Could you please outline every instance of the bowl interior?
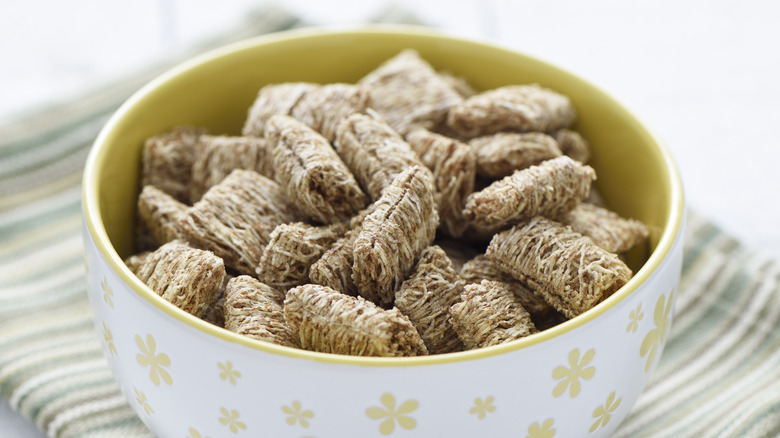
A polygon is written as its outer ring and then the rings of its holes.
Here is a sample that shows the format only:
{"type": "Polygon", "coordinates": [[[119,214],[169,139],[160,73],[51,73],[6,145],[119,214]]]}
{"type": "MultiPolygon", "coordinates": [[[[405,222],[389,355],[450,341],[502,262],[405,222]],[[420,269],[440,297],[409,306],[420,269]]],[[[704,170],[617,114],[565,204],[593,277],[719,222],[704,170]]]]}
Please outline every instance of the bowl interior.
{"type": "MultiPolygon", "coordinates": [[[[488,44],[463,40],[424,30],[404,28],[369,28],[347,31],[308,30],[256,38],[215,51],[184,64],[155,80],[137,93],[117,112],[97,140],[85,173],[85,210],[88,225],[99,231],[95,238],[107,237],[106,246],[117,252],[106,256],[119,260],[131,254],[134,211],[138,189],[138,173],[141,149],[145,139],[179,125],[201,125],[215,134],[239,135],[248,110],[258,91],[265,84],[288,81],[335,82],[353,82],[404,48],[414,48],[437,69],[450,71],[466,78],[478,89],[488,89],[510,84],[536,83],[569,95],[580,113],[575,128],[590,141],[593,151],[591,164],[599,174],[596,185],[612,209],[625,216],[641,220],[651,228],[649,247],[633,255],[632,268],[637,269],[649,252],[662,245],[667,252],[679,228],[682,215],[682,193],[677,172],[665,148],[629,113],[609,96],[582,79],[539,60],[488,44]]],[[[656,251],[651,258],[663,258],[656,251]]]]}

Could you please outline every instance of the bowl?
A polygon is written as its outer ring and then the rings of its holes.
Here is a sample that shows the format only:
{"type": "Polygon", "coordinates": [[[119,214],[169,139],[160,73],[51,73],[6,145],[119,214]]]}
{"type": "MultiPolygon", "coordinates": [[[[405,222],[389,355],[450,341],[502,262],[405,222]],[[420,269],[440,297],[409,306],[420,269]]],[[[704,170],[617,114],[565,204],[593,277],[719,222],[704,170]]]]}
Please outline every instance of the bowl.
{"type": "Polygon", "coordinates": [[[138,91],[115,113],[99,135],[88,158],[83,183],[84,236],[90,296],[96,327],[109,365],[126,398],[142,420],[160,437],[293,436],[339,437],[402,436],[437,437],[470,436],[608,436],[628,414],[660,358],[669,330],[682,264],[683,194],[679,174],[666,147],[633,115],[604,92],[579,77],[537,59],[488,43],[468,40],[421,28],[384,26],[348,29],[307,29],[254,38],[210,52],[170,70],[138,91]],[[416,48],[435,68],[463,76],[480,90],[510,84],[537,83],[570,96],[580,115],[575,128],[589,140],[593,149],[591,164],[599,174],[596,185],[614,211],[641,220],[651,228],[646,260],[623,288],[588,312],[543,332],[499,346],[435,356],[403,358],[347,357],[286,348],[242,337],[202,321],[170,305],[139,281],[122,262],[132,252],[132,228],[141,148],[145,139],[179,125],[205,126],[212,132],[238,135],[257,90],[265,84],[286,81],[353,82],[404,48],[416,48]]]}

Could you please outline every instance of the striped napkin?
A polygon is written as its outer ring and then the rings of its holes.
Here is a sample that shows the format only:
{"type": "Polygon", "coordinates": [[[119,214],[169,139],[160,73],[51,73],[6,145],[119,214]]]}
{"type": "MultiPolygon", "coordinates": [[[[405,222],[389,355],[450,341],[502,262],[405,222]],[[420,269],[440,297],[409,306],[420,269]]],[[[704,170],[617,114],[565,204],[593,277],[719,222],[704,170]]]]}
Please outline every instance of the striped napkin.
{"type": "MultiPolygon", "coordinates": [[[[0,336],[0,395],[16,410],[52,438],[145,437],[153,436],[135,415],[112,378],[92,322],[87,296],[81,237],[80,178],[87,151],[102,125],[123,100],[167,65],[62,106],[45,111],[0,129],[0,336]]],[[[780,263],[737,243],[693,211],[688,216],[684,264],[674,323],[661,361],[646,390],[615,437],[767,437],[780,435],[780,263]]],[[[226,37],[213,42],[212,47],[253,35],[301,25],[295,18],[278,9],[264,9],[226,37]]],[[[409,16],[394,10],[383,15],[379,21],[409,22],[409,16]]]]}

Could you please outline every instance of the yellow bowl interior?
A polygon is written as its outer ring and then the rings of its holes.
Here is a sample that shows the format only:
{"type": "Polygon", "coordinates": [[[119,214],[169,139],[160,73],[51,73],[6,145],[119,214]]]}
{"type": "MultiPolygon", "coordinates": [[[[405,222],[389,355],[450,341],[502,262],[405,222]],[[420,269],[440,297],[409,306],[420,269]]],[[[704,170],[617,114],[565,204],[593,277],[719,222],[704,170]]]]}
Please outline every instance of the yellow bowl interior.
{"type": "MultiPolygon", "coordinates": [[[[437,69],[450,71],[464,77],[478,89],[488,89],[510,84],[536,83],[568,95],[578,109],[579,118],[575,127],[591,142],[593,153],[591,164],[599,175],[596,185],[611,207],[622,215],[639,219],[651,228],[650,250],[654,250],[649,260],[630,283],[609,300],[616,302],[629,294],[656,267],[669,249],[681,226],[683,211],[683,197],[679,176],[666,148],[625,109],[602,91],[580,78],[537,59],[489,44],[465,40],[422,29],[402,27],[372,27],[340,31],[315,30],[295,31],[252,39],[217,50],[192,60],[161,76],[138,92],[120,108],[101,133],[89,158],[84,181],[84,208],[88,228],[107,259],[127,278],[132,277],[120,261],[132,252],[132,229],[138,186],[138,173],[141,149],[145,139],[179,125],[203,126],[215,134],[238,135],[258,90],[265,84],[289,81],[334,82],[353,82],[404,48],[414,48],[437,69]]],[[[602,312],[597,309],[531,339],[516,341],[514,349],[561,333],[602,312]]],[[[180,312],[178,318],[209,331],[214,328],[180,312]]],[[[138,283],[130,280],[140,295],[154,301],[157,297],[138,283]]],[[[267,348],[264,344],[248,340],[245,342],[267,348]]]]}

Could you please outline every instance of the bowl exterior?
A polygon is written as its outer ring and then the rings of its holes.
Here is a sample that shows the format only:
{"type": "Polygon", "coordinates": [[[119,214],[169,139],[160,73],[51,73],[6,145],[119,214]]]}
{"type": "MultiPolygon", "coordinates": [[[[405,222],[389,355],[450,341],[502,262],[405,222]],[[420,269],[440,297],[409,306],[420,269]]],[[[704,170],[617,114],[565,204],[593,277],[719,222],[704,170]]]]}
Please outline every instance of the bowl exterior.
{"type": "Polygon", "coordinates": [[[84,182],[85,242],[89,287],[95,322],[108,362],[126,398],[144,422],[160,437],[290,436],[327,437],[413,436],[430,437],[512,436],[555,437],[608,436],[632,408],[660,356],[669,331],[682,263],[682,188],[668,152],[632,115],[607,95],[576,76],[532,58],[508,50],[419,30],[371,30],[338,32],[316,31],[252,40],[185,63],[141,89],[117,112],[99,137],[87,163],[84,182]],[[132,221],[142,140],[179,124],[201,125],[216,133],[237,134],[256,90],[264,84],[292,80],[321,82],[354,81],[406,46],[415,48],[438,69],[459,72],[482,90],[513,83],[538,83],[569,95],[583,110],[575,127],[592,142],[598,189],[619,213],[642,220],[651,227],[650,246],[656,249],[628,285],[587,314],[540,333],[505,345],[448,355],[394,360],[367,358],[353,359],[270,346],[217,329],[172,307],[142,285],[120,261],[132,252],[132,221]]]}
{"type": "Polygon", "coordinates": [[[630,411],[660,357],[670,327],[682,263],[682,229],[668,254],[637,290],[604,313],[577,328],[529,346],[505,352],[472,357],[455,355],[432,364],[353,364],[276,354],[213,336],[173,318],[135,293],[101,254],[86,226],[84,232],[90,297],[96,325],[108,363],[129,403],[151,430],[160,437],[224,437],[228,436],[325,437],[417,436],[426,437],[506,436],[557,437],[608,437],[630,411]]]}

